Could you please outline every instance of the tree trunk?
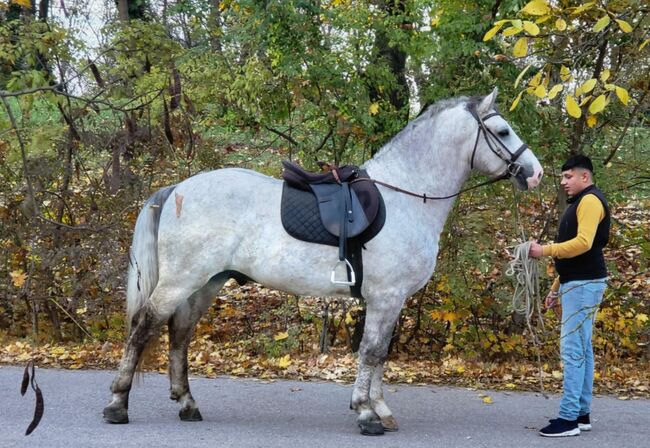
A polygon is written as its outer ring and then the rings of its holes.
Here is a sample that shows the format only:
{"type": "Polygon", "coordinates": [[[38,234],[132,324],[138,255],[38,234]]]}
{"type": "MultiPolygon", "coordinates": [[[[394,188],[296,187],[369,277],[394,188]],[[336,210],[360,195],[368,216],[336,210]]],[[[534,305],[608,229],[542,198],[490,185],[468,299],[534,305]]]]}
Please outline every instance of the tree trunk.
{"type": "Polygon", "coordinates": [[[124,21],[125,22],[129,21],[129,4],[128,6],[129,1],[127,0],[117,0],[118,17],[120,21],[124,21]]]}
{"type": "MultiPolygon", "coordinates": [[[[408,121],[409,89],[406,78],[406,52],[395,45],[391,45],[389,38],[384,30],[378,28],[375,39],[375,57],[373,63],[378,64],[386,64],[395,78],[396,84],[386,92],[381,86],[371,82],[369,93],[371,102],[378,102],[386,97],[392,106],[399,114],[404,124],[408,121]]],[[[394,18],[405,13],[406,7],[404,0],[383,0],[378,2],[378,7],[394,18]]],[[[371,156],[385,143],[386,137],[381,135],[387,131],[386,123],[378,116],[375,132],[380,138],[371,149],[371,156]]],[[[412,24],[405,22],[401,25],[406,28],[412,24]]]]}

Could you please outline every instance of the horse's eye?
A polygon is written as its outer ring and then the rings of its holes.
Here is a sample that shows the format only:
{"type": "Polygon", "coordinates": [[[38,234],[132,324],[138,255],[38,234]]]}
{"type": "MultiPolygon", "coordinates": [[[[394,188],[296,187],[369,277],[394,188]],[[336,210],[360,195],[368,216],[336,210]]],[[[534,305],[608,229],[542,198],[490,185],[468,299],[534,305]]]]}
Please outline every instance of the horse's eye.
{"type": "Polygon", "coordinates": [[[498,135],[501,137],[506,137],[510,135],[509,129],[503,129],[498,131],[498,135]]]}

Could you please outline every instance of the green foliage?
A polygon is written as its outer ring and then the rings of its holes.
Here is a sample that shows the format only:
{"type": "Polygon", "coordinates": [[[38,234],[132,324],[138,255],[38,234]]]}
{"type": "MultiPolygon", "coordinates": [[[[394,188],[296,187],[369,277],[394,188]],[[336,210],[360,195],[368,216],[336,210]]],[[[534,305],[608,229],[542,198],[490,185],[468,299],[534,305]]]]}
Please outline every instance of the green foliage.
{"type": "MultiPolygon", "coordinates": [[[[538,59],[524,62],[507,57],[514,42],[500,35],[482,40],[499,17],[518,17],[522,2],[441,0],[433,8],[429,0],[405,0],[393,3],[395,10],[387,10],[384,3],[365,0],[220,1],[195,0],[169,3],[166,10],[152,8],[138,21],[106,23],[96,49],[85,48],[73,29],[19,15],[0,25],[0,84],[17,126],[15,131],[5,109],[0,115],[0,220],[0,256],[8,262],[0,267],[0,336],[42,339],[123,339],[123,280],[132,230],[140,205],[151,192],[202,170],[241,165],[278,177],[281,159],[292,158],[314,169],[317,159],[357,164],[405,125],[405,111],[395,107],[390,93],[400,89],[400,79],[386,55],[391,48],[406,54],[406,74],[410,88],[410,113],[430,102],[451,96],[483,94],[499,86],[502,112],[535,80],[549,92],[557,81],[551,76],[565,64],[579,81],[597,80],[584,94],[608,92],[610,103],[596,115],[607,119],[608,126],[589,128],[578,137],[596,161],[611,161],[605,168],[597,164],[597,179],[618,211],[610,261],[614,281],[598,335],[599,349],[614,357],[641,358],[648,339],[648,300],[636,275],[646,269],[650,253],[645,217],[628,210],[647,207],[650,140],[642,98],[647,89],[639,75],[647,61],[611,68],[609,81],[591,73],[593,59],[575,57],[574,64],[538,59]],[[615,86],[629,88],[631,104],[624,105],[615,86]]],[[[507,184],[469,194],[458,201],[444,234],[436,275],[424,291],[412,298],[400,321],[395,349],[428,359],[459,355],[480,359],[534,358],[535,349],[521,319],[510,309],[510,283],[502,271],[520,224],[528,235],[550,239],[556,214],[554,173],[579,133],[556,100],[525,93],[507,119],[543,161],[548,176],[540,195],[514,196],[507,184]]],[[[289,365],[288,355],[316,342],[326,320],[317,304],[303,309],[278,305],[261,317],[263,324],[250,330],[245,317],[256,313],[255,306],[243,312],[230,304],[210,313],[224,325],[200,328],[201,337],[231,343],[244,338],[249,350],[289,365]]],[[[628,51],[639,27],[626,33],[614,19],[601,31],[569,29],[571,39],[611,37],[609,49],[622,48],[625,62],[636,53],[628,51]]],[[[343,307],[332,311],[327,322],[331,343],[346,346],[358,311],[343,307]]],[[[557,343],[550,330],[541,345],[542,354],[553,358],[557,343]]],[[[547,49],[542,32],[527,45],[529,51],[547,49]]],[[[598,15],[585,10],[580,23],[593,23],[598,15]]],[[[548,314],[549,327],[558,321],[548,314]]],[[[562,57],[572,57],[570,45],[562,57]]],[[[128,2],[142,8],[147,2],[128,2]]]]}

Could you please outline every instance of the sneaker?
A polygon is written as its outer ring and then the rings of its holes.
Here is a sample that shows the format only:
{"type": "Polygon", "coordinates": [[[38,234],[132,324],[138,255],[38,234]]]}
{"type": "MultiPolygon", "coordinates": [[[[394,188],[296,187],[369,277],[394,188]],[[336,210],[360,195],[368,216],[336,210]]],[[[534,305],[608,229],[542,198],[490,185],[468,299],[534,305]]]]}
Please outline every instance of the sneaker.
{"type": "Polygon", "coordinates": [[[590,422],[590,414],[586,414],[578,417],[577,421],[579,429],[582,431],[589,431],[593,428],[590,422]]]}
{"type": "Polygon", "coordinates": [[[549,420],[550,424],[539,431],[539,435],[546,437],[559,437],[576,436],[580,435],[580,429],[576,420],[571,421],[560,418],[556,418],[558,419],[549,420]]]}

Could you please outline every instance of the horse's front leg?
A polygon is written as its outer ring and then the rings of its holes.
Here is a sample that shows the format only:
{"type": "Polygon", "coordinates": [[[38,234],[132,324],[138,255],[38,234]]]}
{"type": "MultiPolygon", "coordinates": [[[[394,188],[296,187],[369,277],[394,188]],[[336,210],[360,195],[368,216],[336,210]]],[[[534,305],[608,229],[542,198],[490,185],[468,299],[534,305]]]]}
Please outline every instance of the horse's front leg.
{"type": "Polygon", "coordinates": [[[383,394],[383,385],[382,387],[384,368],[384,363],[383,363],[375,368],[371,381],[370,390],[370,397],[371,407],[379,417],[383,428],[386,431],[398,431],[398,425],[396,420],[393,416],[391,411],[385,402],[383,394]]]}
{"type": "Polygon", "coordinates": [[[208,308],[216,294],[223,284],[223,281],[213,281],[192,295],[187,302],[180,305],[168,322],[170,340],[169,363],[170,389],[170,398],[180,403],[181,407],[179,414],[180,419],[184,421],[201,421],[202,417],[190,390],[188,375],[188,348],[196,325],[198,321],[208,308]]]}
{"type": "Polygon", "coordinates": [[[383,365],[386,359],[391,336],[402,305],[405,299],[389,299],[377,304],[378,300],[368,301],[364,333],[359,352],[359,368],[352,395],[350,407],[359,414],[357,421],[363,435],[381,435],[386,430],[397,430],[397,424],[390,411],[383,399],[381,381],[383,374],[383,365]]]}

